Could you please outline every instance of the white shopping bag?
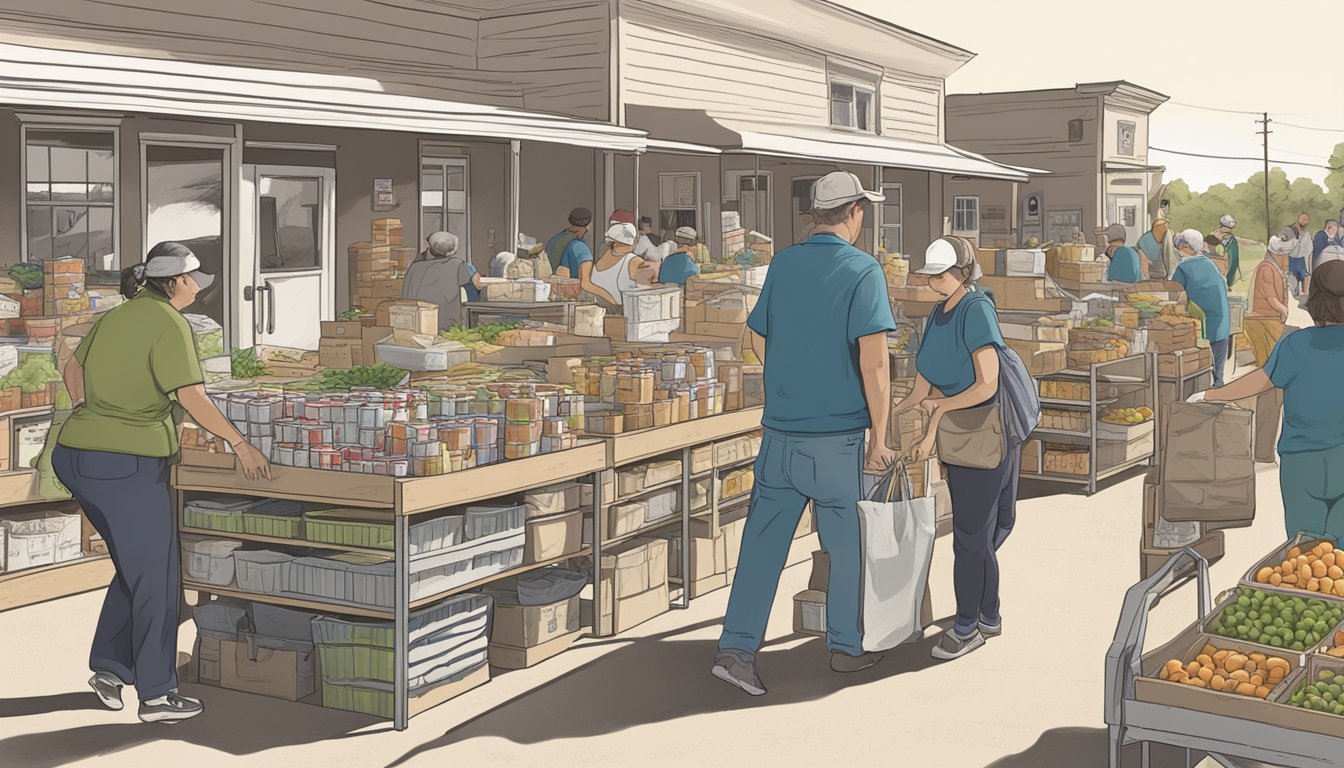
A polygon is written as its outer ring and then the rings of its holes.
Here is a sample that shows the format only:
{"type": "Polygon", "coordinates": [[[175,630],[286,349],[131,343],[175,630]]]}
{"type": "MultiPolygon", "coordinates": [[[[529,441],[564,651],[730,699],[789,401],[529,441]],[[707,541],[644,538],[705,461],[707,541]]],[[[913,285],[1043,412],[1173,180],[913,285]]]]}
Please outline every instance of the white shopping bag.
{"type": "Polygon", "coordinates": [[[888,650],[922,635],[921,614],[936,533],[934,500],[933,496],[915,497],[905,465],[899,463],[868,492],[868,499],[859,502],[862,556],[862,599],[861,612],[862,644],[865,652],[888,650]]]}

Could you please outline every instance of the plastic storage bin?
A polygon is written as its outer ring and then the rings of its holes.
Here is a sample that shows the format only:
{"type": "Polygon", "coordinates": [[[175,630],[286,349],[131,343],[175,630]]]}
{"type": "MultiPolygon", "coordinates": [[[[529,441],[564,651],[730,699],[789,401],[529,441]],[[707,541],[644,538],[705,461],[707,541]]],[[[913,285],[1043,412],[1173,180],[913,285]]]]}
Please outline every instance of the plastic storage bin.
{"type": "Polygon", "coordinates": [[[226,601],[214,601],[193,607],[193,618],[199,634],[225,640],[237,641],[246,633],[251,631],[251,622],[244,606],[226,601]]]}
{"type": "MultiPolygon", "coordinates": [[[[312,621],[313,641],[318,644],[353,645],[365,645],[390,648],[394,648],[394,623],[386,621],[353,621],[321,615],[312,621]]],[[[482,605],[481,599],[488,596],[472,593],[452,597],[434,606],[414,612],[409,617],[409,642],[413,645],[465,621],[482,605]]]]}
{"type": "Polygon", "coordinates": [[[239,541],[204,539],[194,537],[182,536],[181,541],[183,563],[188,576],[193,581],[204,584],[218,586],[228,586],[234,582],[235,568],[234,551],[244,545],[239,541]]]}
{"type": "Polygon", "coordinates": [[[395,564],[385,557],[371,554],[351,553],[328,557],[302,557],[293,561],[289,574],[287,591],[321,599],[369,606],[392,607],[395,599],[395,564]]]}
{"type": "MultiPolygon", "coordinates": [[[[393,685],[389,683],[356,681],[328,681],[325,675],[322,684],[322,705],[327,708],[345,710],[387,719],[393,718],[395,703],[393,685]]],[[[439,686],[459,682],[487,665],[488,651],[483,650],[447,667],[434,671],[433,681],[411,686],[409,693],[411,697],[421,696],[439,686]]]]}
{"type": "Polygon", "coordinates": [[[416,600],[453,589],[477,580],[489,577],[522,564],[526,535],[525,528],[521,528],[461,545],[445,551],[419,564],[412,564],[411,587],[411,599],[416,600]]]}
{"type": "Polygon", "coordinates": [[[245,533],[242,512],[248,507],[255,503],[255,499],[236,497],[217,497],[208,499],[192,501],[185,504],[183,515],[184,527],[225,532],[238,533],[245,533]]]}
{"type": "Polygon", "coordinates": [[[520,530],[524,527],[527,516],[527,507],[523,504],[506,506],[473,506],[466,509],[464,517],[464,540],[469,541],[480,539],[509,531],[520,530]]]}
{"type": "Polygon", "coordinates": [[[238,549],[233,553],[237,583],[242,590],[269,595],[278,595],[285,591],[288,580],[289,569],[295,557],[289,554],[267,550],[248,550],[238,549]]]}
{"type": "MultiPolygon", "coordinates": [[[[393,550],[395,541],[395,530],[390,517],[385,513],[370,510],[352,509],[311,510],[304,515],[307,539],[311,541],[346,546],[393,550]]],[[[463,519],[461,515],[452,515],[412,524],[409,529],[409,553],[413,555],[444,549],[462,543],[463,519]]]]}
{"type": "Polygon", "coordinates": [[[547,568],[534,573],[518,577],[514,585],[516,589],[516,600],[510,601],[525,606],[543,606],[566,600],[580,593],[588,582],[588,577],[581,573],[561,568],[547,568]]]}
{"type": "MultiPolygon", "coordinates": [[[[492,602],[488,595],[470,594],[453,598],[451,602],[451,620],[432,633],[413,640],[409,648],[409,675],[412,681],[422,681],[436,670],[477,652],[487,638],[492,602]]],[[[331,680],[352,680],[393,682],[395,668],[395,654],[390,630],[384,633],[385,621],[355,626],[376,627],[375,632],[367,633],[366,637],[376,637],[381,642],[360,644],[324,642],[332,636],[348,635],[351,627],[333,627],[313,633],[324,641],[318,643],[324,678],[331,680]]]]}
{"type": "Polygon", "coordinates": [[[284,500],[265,500],[244,510],[242,514],[245,533],[280,538],[299,539],[303,538],[303,517],[304,507],[302,503],[284,500]]]}
{"type": "Polygon", "coordinates": [[[253,603],[252,608],[252,623],[255,634],[267,638],[278,639],[311,645],[314,641],[312,623],[318,616],[317,614],[275,606],[263,603],[253,603]]]}

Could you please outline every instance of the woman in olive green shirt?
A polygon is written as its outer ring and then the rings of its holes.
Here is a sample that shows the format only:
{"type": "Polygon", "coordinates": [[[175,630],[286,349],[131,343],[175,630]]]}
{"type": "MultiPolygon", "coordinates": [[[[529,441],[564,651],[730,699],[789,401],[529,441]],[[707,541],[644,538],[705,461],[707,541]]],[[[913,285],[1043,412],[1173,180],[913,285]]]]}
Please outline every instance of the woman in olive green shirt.
{"type": "Polygon", "coordinates": [[[271,476],[268,460],[238,433],[207,396],[189,324],[181,314],[214,279],[200,271],[199,259],[184,245],[167,241],[152,248],[145,262],[122,271],[122,294],[129,300],[102,316],[80,345],[62,373],[77,408],[61,430],[52,458],[57,477],[71,492],[106,543],[117,573],[107,592],[91,648],[91,686],[107,708],[122,710],[121,687],[135,685],[140,699],[139,718],[145,722],[184,720],[204,711],[200,702],[177,694],[176,661],[179,604],[181,597],[179,554],[169,484],[169,468],[179,448],[172,408],[174,398],[203,429],[229,440],[248,479],[271,476]]]}

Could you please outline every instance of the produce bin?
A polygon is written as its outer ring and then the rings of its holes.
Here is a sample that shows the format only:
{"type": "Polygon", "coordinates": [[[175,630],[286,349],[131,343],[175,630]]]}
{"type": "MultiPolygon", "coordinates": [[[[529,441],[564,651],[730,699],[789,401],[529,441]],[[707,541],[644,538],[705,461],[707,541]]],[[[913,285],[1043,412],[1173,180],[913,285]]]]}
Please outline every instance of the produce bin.
{"type": "MultiPolygon", "coordinates": [[[[1306,602],[1317,599],[1301,594],[1293,595],[1265,590],[1263,594],[1285,599],[1297,599],[1305,602],[1302,612],[1295,612],[1290,620],[1285,620],[1285,625],[1293,625],[1274,629],[1275,634],[1266,642],[1254,643],[1263,648],[1269,648],[1282,653],[1292,653],[1305,654],[1307,650],[1322,641],[1341,620],[1318,616],[1313,622],[1314,629],[1301,631],[1317,634],[1318,639],[1312,639],[1309,633],[1305,640],[1295,641],[1304,643],[1302,650],[1298,651],[1286,645],[1273,645],[1273,637],[1282,638],[1285,630],[1291,630],[1295,635],[1298,630],[1298,624],[1307,620],[1306,615],[1308,611],[1316,611],[1306,602]]],[[[1239,601],[1243,590],[1255,589],[1241,585],[1225,593],[1221,598],[1218,604],[1201,626],[1201,630],[1222,638],[1214,625],[1221,624],[1224,616],[1244,613],[1249,615],[1253,608],[1240,606],[1239,601]]],[[[1319,600],[1320,604],[1333,608],[1339,607],[1341,603],[1319,600]]],[[[1244,624],[1244,619],[1235,623],[1244,624]]],[[[1344,617],[1344,610],[1338,613],[1344,617]]]]}
{"type": "Polygon", "coordinates": [[[1135,680],[1135,696],[1138,700],[1155,704],[1197,710],[1236,717],[1256,718],[1256,711],[1270,707],[1269,701],[1279,696],[1302,666],[1304,659],[1300,654],[1212,635],[1201,631],[1197,622],[1170,643],[1143,656],[1142,675],[1135,680]],[[1267,699],[1193,686],[1159,678],[1159,674],[1169,659],[1176,659],[1186,663],[1195,659],[1207,643],[1221,650],[1232,650],[1247,655],[1257,653],[1284,659],[1292,667],[1286,676],[1272,687],[1267,699]]]}
{"type": "Polygon", "coordinates": [[[1306,533],[1300,533],[1259,561],[1249,569],[1239,582],[1241,586],[1302,598],[1329,600],[1337,602],[1344,601],[1344,597],[1337,594],[1328,595],[1284,585],[1275,585],[1268,583],[1259,583],[1254,579],[1261,568],[1280,566],[1287,558],[1287,554],[1293,547],[1300,547],[1305,551],[1309,550],[1322,540],[1320,537],[1306,533]]]}
{"type": "MultiPolygon", "coordinates": [[[[325,509],[305,512],[306,537],[309,541],[346,546],[393,550],[395,542],[395,529],[387,513],[363,509],[325,509]]],[[[460,544],[464,518],[459,515],[451,515],[413,524],[409,528],[409,551],[413,555],[445,549],[460,544]]]]}

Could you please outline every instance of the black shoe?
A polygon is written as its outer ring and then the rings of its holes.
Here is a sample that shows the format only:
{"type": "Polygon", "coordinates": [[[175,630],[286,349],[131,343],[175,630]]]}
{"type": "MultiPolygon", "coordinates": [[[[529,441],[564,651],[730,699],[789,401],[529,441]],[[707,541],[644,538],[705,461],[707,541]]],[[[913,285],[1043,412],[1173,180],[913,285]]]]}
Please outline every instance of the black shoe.
{"type": "Polygon", "coordinates": [[[932,649],[931,654],[935,659],[946,661],[959,658],[985,645],[985,636],[977,629],[970,638],[962,638],[957,635],[954,629],[948,629],[943,635],[938,644],[932,649]]]}
{"type": "Polygon", "coordinates": [[[192,718],[204,712],[203,704],[197,700],[179,695],[175,692],[170,692],[164,696],[142,702],[139,709],[139,719],[144,723],[165,722],[175,722],[192,718]]]}
{"type": "Polygon", "coordinates": [[[840,673],[856,673],[870,668],[882,661],[885,656],[885,652],[870,652],[857,656],[853,656],[839,652],[832,652],[830,665],[833,671],[840,673]]]}
{"type": "Polygon", "coordinates": [[[744,652],[733,650],[721,650],[717,656],[711,671],[714,676],[732,685],[753,696],[765,695],[766,690],[757,673],[755,657],[744,652]]]}

